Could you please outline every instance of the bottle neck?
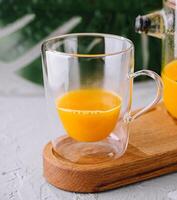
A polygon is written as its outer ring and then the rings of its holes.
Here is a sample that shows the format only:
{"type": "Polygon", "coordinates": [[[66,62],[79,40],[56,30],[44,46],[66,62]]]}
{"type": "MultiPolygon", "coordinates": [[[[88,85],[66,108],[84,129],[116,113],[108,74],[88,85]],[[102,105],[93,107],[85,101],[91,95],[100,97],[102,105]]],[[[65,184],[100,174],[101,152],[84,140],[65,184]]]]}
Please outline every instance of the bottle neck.
{"type": "Polygon", "coordinates": [[[144,33],[151,36],[155,37],[163,39],[162,38],[164,37],[165,29],[165,23],[164,19],[165,19],[164,15],[164,11],[162,10],[161,10],[150,14],[142,16],[138,16],[136,19],[135,24],[135,31],[139,33],[144,33]]]}

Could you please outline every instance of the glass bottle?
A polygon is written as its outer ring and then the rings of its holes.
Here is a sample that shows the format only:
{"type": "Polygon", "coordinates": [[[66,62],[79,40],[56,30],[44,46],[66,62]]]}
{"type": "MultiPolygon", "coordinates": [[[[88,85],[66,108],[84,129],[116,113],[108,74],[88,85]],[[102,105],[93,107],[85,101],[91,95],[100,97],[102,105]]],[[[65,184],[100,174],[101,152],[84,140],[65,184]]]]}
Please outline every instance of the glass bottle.
{"type": "Polygon", "coordinates": [[[163,0],[163,7],[162,9],[143,16],[138,16],[136,19],[135,25],[135,29],[137,32],[146,34],[157,38],[162,39],[162,69],[167,64],[172,61],[172,60],[177,59],[177,33],[176,28],[177,30],[176,21],[176,0],[163,0]]]}
{"type": "Polygon", "coordinates": [[[142,16],[138,16],[136,19],[135,27],[137,32],[146,34],[155,37],[162,39],[162,70],[161,74],[163,82],[164,87],[163,94],[163,101],[165,106],[167,110],[173,117],[177,119],[177,19],[176,21],[177,15],[177,10],[176,6],[177,4],[176,0],[164,0],[163,3],[163,7],[161,10],[142,16]]]}

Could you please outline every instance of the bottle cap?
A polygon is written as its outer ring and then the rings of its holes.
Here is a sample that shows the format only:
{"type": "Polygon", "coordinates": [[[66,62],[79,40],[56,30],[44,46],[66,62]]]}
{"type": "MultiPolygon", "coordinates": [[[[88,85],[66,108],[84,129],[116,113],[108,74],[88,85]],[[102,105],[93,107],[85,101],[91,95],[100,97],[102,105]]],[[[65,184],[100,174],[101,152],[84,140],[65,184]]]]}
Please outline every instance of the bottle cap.
{"type": "Polygon", "coordinates": [[[135,31],[138,32],[143,32],[147,33],[149,28],[151,24],[151,20],[146,16],[140,16],[140,15],[136,18],[135,25],[135,31]]]}

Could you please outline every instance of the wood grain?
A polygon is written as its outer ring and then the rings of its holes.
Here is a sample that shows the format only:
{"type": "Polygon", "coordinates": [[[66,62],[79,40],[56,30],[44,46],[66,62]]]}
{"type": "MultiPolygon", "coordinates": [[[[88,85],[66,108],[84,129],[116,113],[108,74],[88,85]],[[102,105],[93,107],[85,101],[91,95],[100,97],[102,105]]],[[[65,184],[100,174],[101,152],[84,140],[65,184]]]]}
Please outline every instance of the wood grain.
{"type": "Polygon", "coordinates": [[[128,148],[124,156],[114,161],[92,165],[82,165],[71,163],[61,158],[57,157],[53,154],[51,143],[47,144],[43,152],[44,176],[48,182],[55,186],[64,190],[79,192],[99,192],[115,188],[137,182],[172,172],[177,171],[177,122],[166,111],[163,105],[161,104],[154,109],[145,114],[131,124],[130,140],[128,148]]]}

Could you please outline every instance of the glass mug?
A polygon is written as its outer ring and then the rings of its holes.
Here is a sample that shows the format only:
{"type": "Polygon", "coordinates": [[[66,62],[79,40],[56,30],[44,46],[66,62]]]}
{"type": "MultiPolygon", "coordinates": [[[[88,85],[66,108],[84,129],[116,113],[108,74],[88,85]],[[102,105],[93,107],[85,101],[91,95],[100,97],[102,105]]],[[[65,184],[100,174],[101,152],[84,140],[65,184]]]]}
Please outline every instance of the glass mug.
{"type": "Polygon", "coordinates": [[[88,33],[79,33],[77,34],[70,34],[64,35],[47,40],[42,45],[42,50],[43,72],[45,91],[49,110],[50,118],[57,136],[52,142],[54,154],[75,163],[88,164],[105,162],[120,157],[126,151],[129,138],[129,123],[144,113],[160,101],[162,94],[162,85],[161,78],[154,72],[147,70],[142,70],[134,73],[134,47],[131,41],[123,37],[108,34],[88,33]],[[146,107],[132,114],[131,112],[133,79],[141,75],[145,75],[154,79],[157,86],[157,94],[154,100],[146,107]]]}

